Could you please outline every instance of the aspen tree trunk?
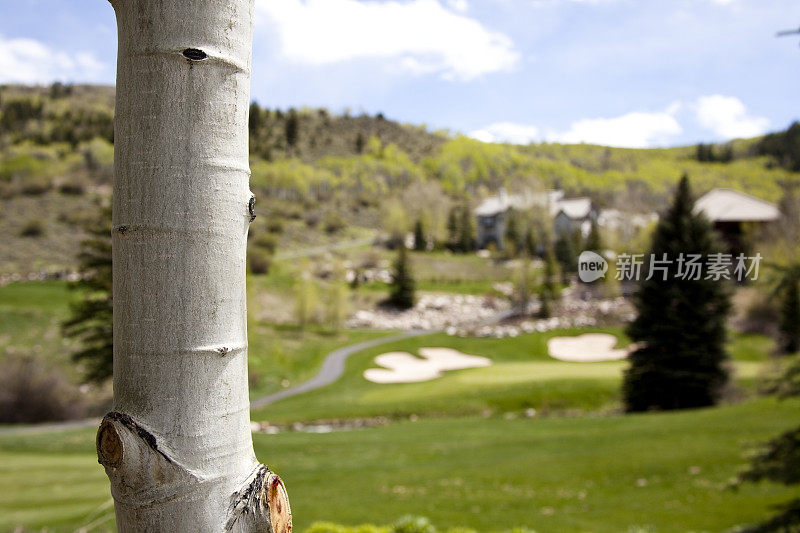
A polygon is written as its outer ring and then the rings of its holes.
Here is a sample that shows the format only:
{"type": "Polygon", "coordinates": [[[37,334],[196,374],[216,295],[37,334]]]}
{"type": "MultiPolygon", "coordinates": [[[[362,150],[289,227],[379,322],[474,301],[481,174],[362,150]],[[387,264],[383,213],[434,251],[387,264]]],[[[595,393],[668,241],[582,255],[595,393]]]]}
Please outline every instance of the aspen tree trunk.
{"type": "Polygon", "coordinates": [[[111,0],[117,16],[119,42],[115,129],[115,170],[113,206],[114,408],[102,421],[97,438],[98,458],[109,476],[119,531],[222,532],[227,531],[283,533],[291,529],[291,513],[281,480],[255,459],[250,430],[247,366],[245,260],[248,226],[253,217],[253,197],[249,190],[248,119],[253,0],[111,0]]]}

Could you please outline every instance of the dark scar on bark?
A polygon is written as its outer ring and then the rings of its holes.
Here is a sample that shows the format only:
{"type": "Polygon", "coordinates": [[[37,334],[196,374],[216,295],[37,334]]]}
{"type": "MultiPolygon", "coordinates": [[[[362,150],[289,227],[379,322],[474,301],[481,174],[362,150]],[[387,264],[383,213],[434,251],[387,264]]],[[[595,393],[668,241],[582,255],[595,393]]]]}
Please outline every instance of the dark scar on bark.
{"type": "Polygon", "coordinates": [[[105,417],[106,419],[116,421],[127,428],[134,433],[154,451],[166,459],[170,464],[175,462],[161,450],[158,447],[156,437],[151,433],[136,422],[133,418],[126,414],[114,411],[110,411],[105,417]]]}
{"type": "Polygon", "coordinates": [[[255,195],[251,195],[251,196],[248,203],[248,209],[250,216],[250,222],[251,222],[256,218],[255,209],[255,205],[256,199],[255,195]]]}
{"type": "Polygon", "coordinates": [[[207,59],[207,54],[203,51],[199,49],[195,48],[187,48],[183,50],[182,55],[187,59],[191,61],[201,61],[207,59]]]}

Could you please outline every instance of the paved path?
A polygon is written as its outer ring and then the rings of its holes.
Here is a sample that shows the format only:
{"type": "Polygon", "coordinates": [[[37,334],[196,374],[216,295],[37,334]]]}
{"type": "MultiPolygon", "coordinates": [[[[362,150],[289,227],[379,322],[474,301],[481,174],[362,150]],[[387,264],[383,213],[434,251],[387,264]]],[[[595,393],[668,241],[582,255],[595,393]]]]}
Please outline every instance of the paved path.
{"type": "Polygon", "coordinates": [[[319,372],[311,379],[298,385],[255,399],[251,401],[251,408],[263,407],[279,400],[314,390],[334,382],[343,375],[346,361],[349,356],[362,350],[389,343],[436,332],[435,330],[415,330],[397,334],[373,339],[352,345],[340,348],[329,353],[325,358],[319,372]]]}
{"type": "MultiPolygon", "coordinates": [[[[442,331],[443,330],[414,330],[375,339],[340,348],[329,353],[325,358],[319,372],[311,379],[298,385],[255,399],[251,400],[251,408],[262,407],[283,399],[314,390],[334,382],[343,375],[346,361],[349,356],[362,350],[410,338],[442,331]]],[[[477,324],[479,326],[486,325],[498,322],[513,315],[514,310],[505,310],[477,324]]]]}

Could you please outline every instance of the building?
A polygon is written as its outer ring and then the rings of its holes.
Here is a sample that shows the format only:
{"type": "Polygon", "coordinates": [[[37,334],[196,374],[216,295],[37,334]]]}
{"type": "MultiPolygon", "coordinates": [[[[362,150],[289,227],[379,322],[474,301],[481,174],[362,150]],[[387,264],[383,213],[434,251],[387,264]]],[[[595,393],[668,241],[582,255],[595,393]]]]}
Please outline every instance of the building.
{"type": "Polygon", "coordinates": [[[579,230],[584,237],[589,234],[591,227],[591,222],[597,219],[597,212],[592,203],[590,198],[586,197],[578,197],[580,198],[562,199],[551,206],[551,214],[554,218],[554,232],[557,238],[572,235],[579,230]]]}
{"type": "Polygon", "coordinates": [[[759,229],[780,219],[781,215],[780,211],[776,205],[751,195],[731,189],[723,188],[710,190],[695,202],[694,211],[705,214],[727,243],[730,251],[736,253],[745,251],[744,237],[747,232],[759,229]]]}
{"type": "Polygon", "coordinates": [[[477,243],[479,248],[486,248],[491,242],[501,250],[504,244],[509,212],[513,210],[522,211],[538,207],[547,211],[554,220],[554,230],[557,237],[570,234],[579,229],[585,236],[589,232],[591,221],[596,218],[597,213],[590,199],[585,197],[564,199],[564,192],[560,190],[509,195],[502,188],[497,195],[486,198],[474,211],[477,221],[477,243]]]}

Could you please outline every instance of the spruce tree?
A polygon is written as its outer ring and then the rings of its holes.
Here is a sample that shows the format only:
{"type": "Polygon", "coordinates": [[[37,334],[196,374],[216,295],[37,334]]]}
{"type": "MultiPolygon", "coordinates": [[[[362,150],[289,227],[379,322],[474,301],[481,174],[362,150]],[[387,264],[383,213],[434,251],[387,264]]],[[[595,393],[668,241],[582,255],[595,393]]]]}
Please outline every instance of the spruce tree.
{"type": "MultiPolygon", "coordinates": [[[[800,486],[800,426],[796,426],[774,437],[762,445],[752,457],[749,466],[738,476],[735,486],[744,482],[754,482],[769,481],[789,486],[800,486]]],[[[742,530],[751,533],[784,532],[793,532],[800,531],[800,498],[795,498],[774,507],[779,511],[767,520],[742,530]]],[[[797,398],[800,394],[800,356],[794,356],[786,366],[782,375],[770,384],[768,392],[776,394],[779,399],[797,398]]]]}
{"type": "Polygon", "coordinates": [[[424,227],[421,219],[417,219],[415,223],[414,230],[414,249],[418,251],[425,251],[427,248],[427,240],[425,236],[424,227]]]}
{"type": "Polygon", "coordinates": [[[408,309],[414,307],[414,298],[415,284],[411,274],[408,256],[405,246],[401,244],[398,251],[398,255],[394,265],[394,270],[392,279],[391,290],[387,303],[391,306],[401,309],[408,309]]]}
{"type": "Polygon", "coordinates": [[[111,208],[107,207],[102,209],[99,217],[85,228],[89,235],[82,243],[79,255],[81,279],[71,286],[82,293],[81,300],[72,306],[70,318],[62,325],[65,335],[79,340],[81,346],[72,356],[73,360],[81,365],[84,370],[85,379],[100,384],[112,375],[113,350],[112,329],[112,274],[111,229],[111,208]]]}
{"type": "Polygon", "coordinates": [[[586,239],[585,248],[587,250],[595,252],[599,254],[603,252],[603,245],[600,233],[599,225],[595,219],[592,218],[589,233],[586,239]]]}
{"type": "Polygon", "coordinates": [[[655,231],[650,257],[662,259],[665,253],[668,260],[666,278],[659,270],[647,281],[647,264],[642,270],[643,276],[635,299],[638,315],[628,328],[628,334],[640,347],[630,355],[630,365],[624,376],[623,393],[626,410],[630,412],[658,409],[678,409],[714,405],[728,377],[723,365],[727,359],[725,348],[725,321],[730,305],[726,286],[722,280],[705,279],[704,271],[698,280],[690,276],[679,277],[679,254],[700,254],[703,261],[718,250],[710,224],[702,215],[693,213],[693,204],[688,177],[684,175],[677,188],[672,204],[662,216],[655,231]]]}
{"type": "Polygon", "coordinates": [[[800,291],[798,287],[800,280],[800,269],[795,267],[788,270],[785,274],[780,288],[781,296],[780,325],[780,329],[782,345],[781,348],[784,353],[792,353],[797,352],[800,348],[800,291]]]}
{"type": "Polygon", "coordinates": [[[475,249],[476,239],[476,227],[470,207],[467,201],[465,201],[461,208],[459,227],[460,225],[459,247],[462,253],[467,253],[472,251],[475,249]]]}

